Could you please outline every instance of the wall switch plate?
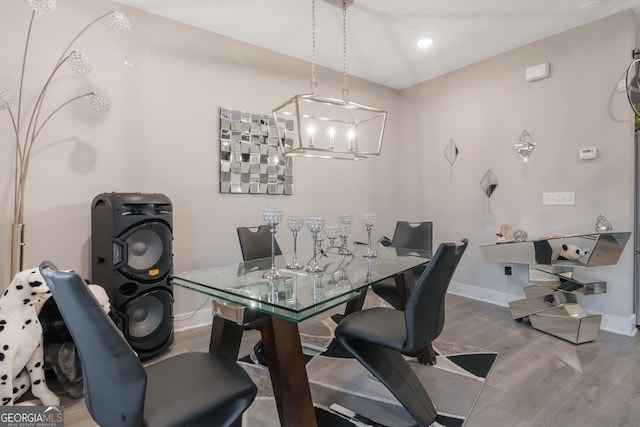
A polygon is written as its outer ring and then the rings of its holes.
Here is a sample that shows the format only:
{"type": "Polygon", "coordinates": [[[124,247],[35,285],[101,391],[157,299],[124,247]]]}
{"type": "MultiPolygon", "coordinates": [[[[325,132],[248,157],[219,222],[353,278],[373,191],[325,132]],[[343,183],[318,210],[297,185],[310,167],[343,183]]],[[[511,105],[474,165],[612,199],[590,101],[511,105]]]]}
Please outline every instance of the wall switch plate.
{"type": "Polygon", "coordinates": [[[543,193],[543,205],[575,205],[575,192],[550,192],[548,193],[543,193]]]}

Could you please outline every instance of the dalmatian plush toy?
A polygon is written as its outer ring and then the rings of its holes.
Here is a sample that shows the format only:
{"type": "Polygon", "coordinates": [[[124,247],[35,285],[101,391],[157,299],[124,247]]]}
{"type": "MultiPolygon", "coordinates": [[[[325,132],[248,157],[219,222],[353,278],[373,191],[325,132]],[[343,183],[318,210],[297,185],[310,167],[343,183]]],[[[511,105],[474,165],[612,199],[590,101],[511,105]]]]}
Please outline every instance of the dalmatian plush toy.
{"type": "Polygon", "coordinates": [[[0,299],[0,405],[13,405],[30,387],[32,394],[46,406],[56,406],[60,404],[60,400],[57,395],[50,390],[46,384],[44,367],[42,327],[38,319],[35,304],[51,295],[50,290],[36,267],[17,273],[0,299]]]}

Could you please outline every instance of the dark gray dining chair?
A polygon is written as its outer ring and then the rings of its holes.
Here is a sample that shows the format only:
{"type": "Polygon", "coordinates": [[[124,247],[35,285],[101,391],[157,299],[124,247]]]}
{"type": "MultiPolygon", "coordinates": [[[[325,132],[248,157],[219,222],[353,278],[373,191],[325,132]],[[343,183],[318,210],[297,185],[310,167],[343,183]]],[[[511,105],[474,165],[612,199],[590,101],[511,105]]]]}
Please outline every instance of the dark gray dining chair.
{"type": "Polygon", "coordinates": [[[103,310],[83,280],[74,272],[59,271],[51,262],[45,261],[38,267],[49,288],[76,346],[82,366],[85,402],[92,419],[101,426],[136,427],[202,427],[214,425],[240,427],[242,414],[254,400],[257,388],[248,375],[236,362],[204,352],[189,352],[163,359],[145,368],[120,331],[103,310]]]}
{"type": "MultiPolygon", "coordinates": [[[[249,227],[242,226],[237,228],[238,237],[243,259],[244,262],[271,257],[272,246],[270,226],[264,224],[259,226],[249,227]]],[[[267,364],[266,357],[264,351],[262,340],[258,340],[254,346],[252,358],[257,361],[266,366],[267,364]]],[[[245,329],[252,329],[251,323],[256,320],[258,316],[256,312],[245,312],[245,320],[246,324],[245,329]]],[[[283,255],[276,239],[274,239],[274,251],[275,255],[283,255]]]]}
{"type": "MultiPolygon", "coordinates": [[[[417,222],[397,221],[395,230],[392,239],[383,237],[380,241],[384,245],[399,248],[422,250],[432,250],[433,233],[433,222],[429,221],[417,222]]],[[[373,284],[371,287],[374,292],[396,309],[402,310],[404,307],[404,300],[398,292],[394,279],[390,278],[373,284]]],[[[424,267],[415,268],[413,272],[417,276],[423,271],[424,267]]]]}
{"type": "MultiPolygon", "coordinates": [[[[237,227],[237,232],[243,259],[245,261],[255,260],[255,259],[271,257],[271,236],[270,227],[265,224],[255,227],[237,227]]],[[[282,252],[278,244],[277,240],[275,240],[275,255],[282,255],[282,252]]]]}
{"type": "Polygon", "coordinates": [[[345,348],[391,392],[420,426],[427,427],[436,419],[437,412],[425,389],[404,356],[412,356],[433,342],[441,334],[444,324],[445,298],[449,283],[468,244],[467,238],[458,243],[445,243],[441,244],[419,279],[413,291],[410,295],[403,311],[385,307],[377,307],[355,312],[347,316],[338,324],[335,333],[338,342],[345,348]]]}

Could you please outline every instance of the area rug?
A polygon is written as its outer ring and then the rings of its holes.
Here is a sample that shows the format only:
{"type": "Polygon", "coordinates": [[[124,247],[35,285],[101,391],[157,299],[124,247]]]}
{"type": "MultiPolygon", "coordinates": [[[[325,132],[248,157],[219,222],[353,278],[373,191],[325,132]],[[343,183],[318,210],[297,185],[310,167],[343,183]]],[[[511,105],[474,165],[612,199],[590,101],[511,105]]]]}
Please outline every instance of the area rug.
{"type": "MultiPolygon", "coordinates": [[[[391,393],[356,360],[352,357],[334,341],[335,322],[329,317],[319,321],[302,322],[300,328],[303,351],[308,358],[307,371],[313,400],[320,425],[332,427],[378,425],[400,427],[416,425],[413,420],[391,393]],[[340,416],[330,409],[333,403],[374,421],[370,425],[340,416]]],[[[497,357],[497,353],[458,343],[437,340],[433,345],[437,355],[437,362],[435,366],[420,365],[415,359],[408,358],[410,364],[425,387],[439,415],[433,427],[456,427],[463,426],[482,390],[493,365],[497,357]]],[[[268,369],[255,356],[247,355],[239,361],[258,386],[258,395],[243,417],[243,427],[278,427],[279,422],[270,382],[268,369]]]]}

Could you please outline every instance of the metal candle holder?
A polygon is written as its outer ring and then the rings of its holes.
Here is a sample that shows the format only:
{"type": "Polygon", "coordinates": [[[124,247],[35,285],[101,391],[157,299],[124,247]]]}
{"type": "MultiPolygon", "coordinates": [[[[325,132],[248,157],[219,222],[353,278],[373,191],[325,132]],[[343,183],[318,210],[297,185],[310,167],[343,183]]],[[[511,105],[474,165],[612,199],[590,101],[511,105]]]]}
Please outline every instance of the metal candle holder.
{"type": "Polygon", "coordinates": [[[304,268],[304,265],[298,261],[297,254],[297,236],[299,232],[303,227],[305,222],[304,218],[300,216],[291,216],[287,218],[287,226],[292,233],[293,237],[293,258],[291,263],[287,264],[287,269],[300,269],[304,268]]]}
{"type": "Polygon", "coordinates": [[[265,223],[270,226],[271,236],[271,269],[263,273],[262,278],[270,280],[282,277],[281,273],[275,268],[275,240],[276,228],[283,218],[283,213],[282,209],[268,207],[263,210],[263,216],[265,223]]]}
{"type": "Polygon", "coordinates": [[[312,233],[313,243],[314,244],[313,257],[306,266],[305,271],[312,273],[324,272],[325,267],[321,266],[317,263],[317,257],[319,242],[319,237],[320,233],[324,227],[326,221],[321,217],[316,216],[312,216],[307,218],[306,224],[308,229],[312,233]]]}
{"type": "Polygon", "coordinates": [[[371,248],[371,232],[372,228],[376,221],[376,214],[372,212],[365,212],[362,216],[363,223],[367,229],[368,237],[368,244],[367,249],[363,250],[362,255],[367,258],[372,258],[377,257],[377,252],[371,248]]]}

